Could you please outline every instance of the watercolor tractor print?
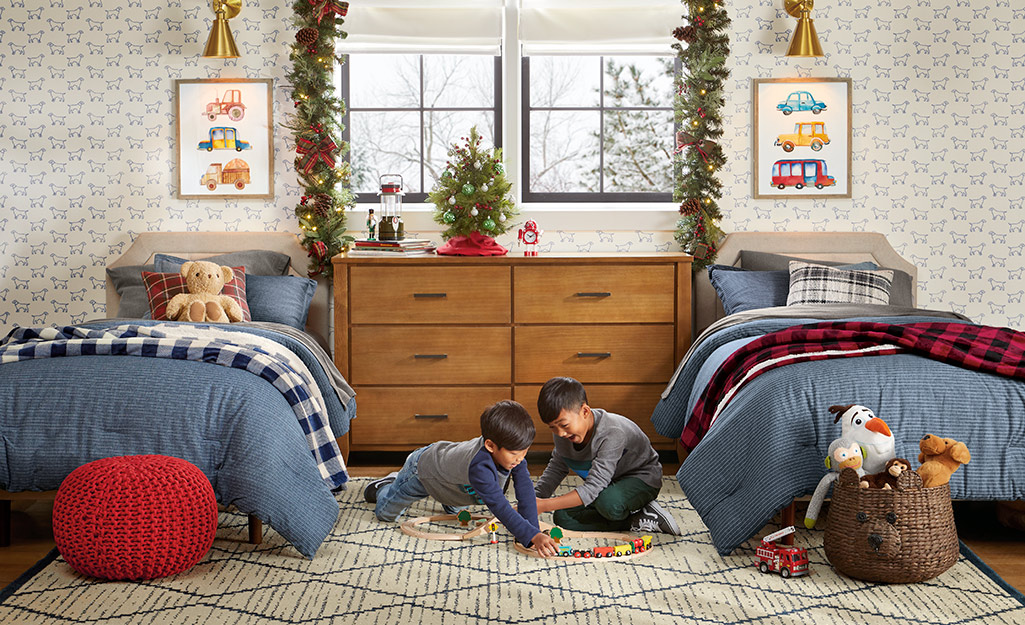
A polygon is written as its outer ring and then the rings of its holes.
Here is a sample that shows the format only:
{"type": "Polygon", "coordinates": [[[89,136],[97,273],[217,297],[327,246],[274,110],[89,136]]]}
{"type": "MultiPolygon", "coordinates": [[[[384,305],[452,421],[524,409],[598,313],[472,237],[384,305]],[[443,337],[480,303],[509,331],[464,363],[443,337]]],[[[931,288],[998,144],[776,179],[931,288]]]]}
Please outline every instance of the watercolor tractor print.
{"type": "Polygon", "coordinates": [[[782,160],[774,162],[772,172],[772,185],[782,190],[789,186],[799,190],[807,186],[813,186],[817,189],[837,184],[835,178],[827,175],[825,161],[814,159],[797,159],[793,160],[782,160]]]}
{"type": "Polygon", "coordinates": [[[797,91],[791,93],[785,100],[777,104],[777,110],[779,110],[785,115],[789,115],[796,111],[810,111],[814,114],[818,114],[822,111],[826,109],[826,104],[822,102],[815,100],[811,93],[806,91],[797,91]]]}
{"type": "Polygon", "coordinates": [[[240,89],[230,89],[225,91],[224,98],[220,99],[215,98],[214,102],[208,103],[205,109],[204,115],[206,115],[209,121],[216,121],[217,117],[222,114],[226,114],[231,121],[241,121],[244,117],[246,108],[242,101],[240,89]]]}
{"type": "Polygon", "coordinates": [[[214,127],[209,130],[209,139],[198,143],[198,149],[203,149],[210,151],[217,149],[233,149],[240,151],[253,148],[251,144],[237,138],[237,130],[232,127],[214,127]]]}
{"type": "Polygon", "coordinates": [[[774,145],[779,146],[786,152],[792,152],[796,146],[809,146],[813,151],[817,151],[821,150],[823,146],[829,144],[830,140],[824,129],[825,124],[822,122],[809,122],[805,123],[796,123],[793,134],[779,134],[774,145]]]}

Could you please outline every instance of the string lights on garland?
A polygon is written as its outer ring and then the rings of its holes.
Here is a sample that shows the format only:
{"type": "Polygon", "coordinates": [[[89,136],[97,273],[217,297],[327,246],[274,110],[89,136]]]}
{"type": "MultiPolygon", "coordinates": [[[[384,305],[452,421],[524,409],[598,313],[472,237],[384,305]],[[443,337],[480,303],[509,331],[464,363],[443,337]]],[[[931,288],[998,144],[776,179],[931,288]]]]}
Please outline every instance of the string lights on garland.
{"type": "Polygon", "coordinates": [[[302,231],[302,244],[311,258],[309,273],[311,277],[331,273],[331,257],[341,251],[352,237],[344,235],[346,228],[346,209],[354,205],[354,197],[349,188],[351,173],[348,163],[341,159],[349,147],[341,138],[343,128],[340,120],[345,111],[345,103],[334,95],[332,72],[335,62],[343,62],[335,52],[335,42],[348,36],[342,28],[349,4],[335,0],[295,0],[293,6],[297,30],[290,54],[293,66],[287,76],[292,88],[293,111],[285,124],[293,133],[296,151],[295,170],[305,191],[294,211],[302,231]]]}
{"type": "Polygon", "coordinates": [[[714,262],[723,233],[718,223],[722,216],[717,202],[722,196],[718,172],[727,160],[718,141],[723,135],[721,109],[724,104],[724,83],[730,74],[725,65],[729,52],[728,28],[730,21],[721,1],[703,0],[681,0],[687,11],[683,25],[673,29],[672,34],[680,43],[671,44],[684,68],[676,80],[676,92],[674,100],[675,120],[681,130],[677,132],[674,162],[677,185],[674,191],[674,201],[681,203],[675,238],[684,251],[694,256],[694,267],[700,269],[714,262]]]}

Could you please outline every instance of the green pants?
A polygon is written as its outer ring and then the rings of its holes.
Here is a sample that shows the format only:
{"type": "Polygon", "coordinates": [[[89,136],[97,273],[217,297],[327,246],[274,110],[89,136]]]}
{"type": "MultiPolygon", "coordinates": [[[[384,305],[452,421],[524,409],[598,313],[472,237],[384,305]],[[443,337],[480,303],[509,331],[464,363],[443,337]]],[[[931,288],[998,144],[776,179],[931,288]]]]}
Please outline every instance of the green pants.
{"type": "Polygon", "coordinates": [[[617,531],[628,529],[630,515],[655,499],[660,489],[653,487],[636,478],[628,477],[614,482],[604,489],[590,505],[558,510],[553,513],[554,524],[564,529],[579,531],[617,531]]]}

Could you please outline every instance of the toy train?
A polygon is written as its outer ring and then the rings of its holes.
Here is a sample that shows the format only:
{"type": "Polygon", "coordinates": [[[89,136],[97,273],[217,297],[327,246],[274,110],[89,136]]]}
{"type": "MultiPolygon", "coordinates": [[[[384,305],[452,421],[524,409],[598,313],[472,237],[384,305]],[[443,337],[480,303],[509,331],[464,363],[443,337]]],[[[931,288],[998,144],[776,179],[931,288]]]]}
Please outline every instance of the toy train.
{"type": "Polygon", "coordinates": [[[560,545],[558,551],[558,557],[593,558],[602,558],[626,556],[636,553],[641,553],[650,549],[652,538],[649,534],[628,543],[613,546],[601,547],[597,547],[585,550],[576,549],[567,545],[560,545]]]}

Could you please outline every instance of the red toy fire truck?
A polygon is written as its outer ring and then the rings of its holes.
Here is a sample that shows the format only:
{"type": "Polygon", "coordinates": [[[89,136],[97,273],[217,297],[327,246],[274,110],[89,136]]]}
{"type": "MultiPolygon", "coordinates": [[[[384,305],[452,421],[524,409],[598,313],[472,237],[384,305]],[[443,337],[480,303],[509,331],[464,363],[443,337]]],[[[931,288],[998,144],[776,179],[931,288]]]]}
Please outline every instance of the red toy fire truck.
{"type": "Polygon", "coordinates": [[[761,572],[766,573],[771,571],[779,573],[783,578],[796,577],[809,574],[809,561],[806,549],[792,546],[777,545],[775,541],[796,531],[793,526],[788,526],[763,538],[761,544],[755,551],[758,558],[755,563],[761,572]]]}

